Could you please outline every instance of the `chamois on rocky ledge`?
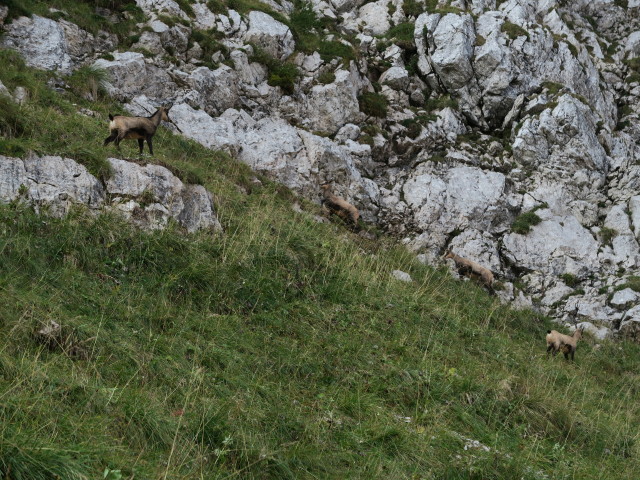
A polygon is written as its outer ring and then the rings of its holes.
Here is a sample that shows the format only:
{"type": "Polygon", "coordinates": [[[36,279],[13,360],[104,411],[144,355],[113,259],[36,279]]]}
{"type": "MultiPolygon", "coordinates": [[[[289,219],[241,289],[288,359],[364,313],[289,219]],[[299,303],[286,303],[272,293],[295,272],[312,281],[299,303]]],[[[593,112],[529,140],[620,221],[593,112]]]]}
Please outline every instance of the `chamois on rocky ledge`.
{"type": "Polygon", "coordinates": [[[331,183],[325,183],[320,186],[323,196],[322,203],[329,211],[331,213],[335,214],[351,225],[354,231],[358,231],[359,229],[358,220],[360,215],[356,207],[352,205],[345,200],[333,194],[331,190],[331,183]]]}
{"type": "Polygon", "coordinates": [[[150,117],[139,117],[117,116],[109,115],[110,122],[109,126],[110,132],[110,136],[105,139],[103,144],[104,146],[113,141],[118,148],[121,141],[125,139],[137,139],[141,156],[143,152],[144,141],[147,141],[150,154],[153,155],[152,142],[152,138],[156,131],[161,121],[171,121],[168,116],[168,112],[172,105],[167,107],[161,106],[150,117]]]}

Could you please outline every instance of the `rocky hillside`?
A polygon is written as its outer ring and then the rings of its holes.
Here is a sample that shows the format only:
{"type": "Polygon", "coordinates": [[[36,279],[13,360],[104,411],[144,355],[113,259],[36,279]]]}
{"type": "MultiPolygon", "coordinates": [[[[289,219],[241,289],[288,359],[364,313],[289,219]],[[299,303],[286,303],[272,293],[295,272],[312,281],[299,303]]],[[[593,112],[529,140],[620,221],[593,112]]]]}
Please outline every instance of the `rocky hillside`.
{"type": "Polygon", "coordinates": [[[357,205],[366,221],[402,238],[425,262],[434,263],[447,247],[492,269],[500,279],[499,296],[518,305],[531,305],[558,319],[586,321],[602,337],[614,330],[635,338],[640,323],[639,278],[635,275],[640,259],[640,207],[637,118],[640,111],[640,3],[633,1],[487,1],[351,0],[277,1],[106,0],[92,4],[30,0],[5,6],[2,46],[20,51],[28,65],[57,73],[53,87],[67,90],[73,71],[99,80],[89,98],[102,88],[134,114],[147,115],[160,103],[174,102],[170,117],[183,134],[209,148],[225,150],[243,162],[314,201],[320,201],[319,184],[331,180],[337,192],[357,205]]]}

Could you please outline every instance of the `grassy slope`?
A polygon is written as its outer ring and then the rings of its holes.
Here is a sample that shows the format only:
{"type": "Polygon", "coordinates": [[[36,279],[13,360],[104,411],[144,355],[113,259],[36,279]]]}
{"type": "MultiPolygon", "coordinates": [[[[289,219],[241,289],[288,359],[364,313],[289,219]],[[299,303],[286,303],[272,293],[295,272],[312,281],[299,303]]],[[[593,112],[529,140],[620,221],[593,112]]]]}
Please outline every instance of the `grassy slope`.
{"type": "MultiPolygon", "coordinates": [[[[156,161],[172,166],[185,179],[201,181],[215,193],[225,236],[214,238],[207,234],[186,236],[174,228],[164,232],[142,233],[111,217],[89,218],[80,211],[64,220],[42,219],[18,204],[0,206],[0,404],[0,477],[13,479],[98,478],[106,468],[120,471],[123,479],[260,478],[462,479],[473,478],[636,479],[638,470],[638,346],[622,343],[593,348],[589,339],[580,345],[575,365],[544,358],[544,332],[549,326],[529,312],[510,312],[472,284],[452,281],[447,273],[418,265],[412,256],[385,237],[367,242],[338,226],[314,223],[309,204],[304,214],[291,211],[292,194],[270,183],[250,188],[250,171],[232,160],[159,129],[156,161]],[[88,359],[75,359],[54,348],[52,352],[36,342],[32,333],[50,318],[64,324],[86,346],[88,359]],[[390,272],[398,268],[411,273],[411,285],[391,279],[390,272]],[[465,437],[478,440],[492,450],[465,449],[465,437]]],[[[42,86],[46,78],[14,62],[0,73],[6,86],[27,85],[32,99],[23,108],[0,108],[0,153],[26,154],[28,150],[72,156],[102,175],[108,149],[102,149],[107,111],[117,111],[108,100],[91,105],[69,94],[66,99],[42,86]],[[93,108],[101,118],[78,116],[75,103],[93,108]]],[[[132,156],[138,147],[129,142],[122,150],[132,156]]]]}

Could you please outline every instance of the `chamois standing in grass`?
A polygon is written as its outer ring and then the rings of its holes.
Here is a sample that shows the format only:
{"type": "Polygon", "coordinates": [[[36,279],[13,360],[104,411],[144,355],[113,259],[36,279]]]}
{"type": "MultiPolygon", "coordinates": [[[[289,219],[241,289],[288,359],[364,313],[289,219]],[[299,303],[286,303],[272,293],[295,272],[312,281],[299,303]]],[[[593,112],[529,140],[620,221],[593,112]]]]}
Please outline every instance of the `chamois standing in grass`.
{"type": "Polygon", "coordinates": [[[444,259],[452,258],[454,261],[459,274],[467,276],[471,278],[480,280],[483,285],[487,288],[490,293],[494,292],[492,287],[494,280],[493,273],[487,268],[471,260],[462,257],[454,253],[450,249],[445,252],[444,259]]]}
{"type": "Polygon", "coordinates": [[[345,200],[333,194],[331,190],[331,183],[325,183],[320,186],[323,196],[322,203],[329,211],[331,213],[335,214],[351,225],[354,231],[359,230],[358,220],[360,215],[356,207],[352,205],[345,200]]]}
{"type": "Polygon", "coordinates": [[[583,328],[577,328],[571,336],[562,334],[555,330],[548,330],[546,335],[547,351],[547,356],[551,353],[555,356],[560,350],[564,354],[565,360],[568,360],[570,355],[572,361],[574,358],[578,340],[582,338],[583,328]]]}
{"type": "Polygon", "coordinates": [[[170,121],[168,114],[171,104],[167,107],[161,106],[150,117],[139,117],[117,116],[109,115],[110,122],[109,127],[111,135],[104,140],[104,146],[113,141],[118,148],[121,141],[125,139],[137,139],[141,156],[143,152],[144,141],[147,141],[150,154],[153,155],[152,142],[152,138],[156,131],[161,121],[170,121]]]}

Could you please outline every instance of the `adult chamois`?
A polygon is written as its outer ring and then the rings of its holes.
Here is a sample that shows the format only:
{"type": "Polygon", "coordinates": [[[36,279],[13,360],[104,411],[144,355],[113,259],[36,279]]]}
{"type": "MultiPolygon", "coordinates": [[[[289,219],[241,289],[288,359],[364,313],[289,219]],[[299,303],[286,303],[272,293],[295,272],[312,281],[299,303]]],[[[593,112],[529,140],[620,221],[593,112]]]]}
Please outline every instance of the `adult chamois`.
{"type": "Polygon", "coordinates": [[[555,330],[548,330],[546,335],[547,351],[547,356],[550,354],[556,355],[560,351],[564,354],[565,360],[569,360],[569,355],[573,361],[578,340],[582,338],[583,328],[576,328],[576,329],[571,336],[563,334],[555,330]]]}
{"type": "Polygon", "coordinates": [[[494,293],[493,289],[494,277],[493,273],[487,268],[474,261],[465,258],[455,254],[452,250],[448,249],[443,256],[444,259],[453,259],[459,274],[478,279],[487,289],[492,294],[494,293]]]}
{"type": "Polygon", "coordinates": [[[360,215],[356,207],[352,205],[345,200],[333,194],[330,183],[325,183],[320,186],[322,193],[322,204],[332,213],[338,216],[351,225],[352,228],[355,232],[359,230],[358,220],[360,215]]]}
{"type": "Polygon", "coordinates": [[[105,146],[113,141],[118,148],[121,141],[125,139],[137,139],[141,156],[143,152],[144,141],[147,141],[150,154],[153,155],[152,142],[152,138],[156,131],[161,121],[171,121],[168,116],[168,112],[172,105],[167,107],[161,106],[150,117],[141,117],[115,116],[109,114],[110,124],[109,123],[110,136],[105,139],[103,145],[105,146]]]}

